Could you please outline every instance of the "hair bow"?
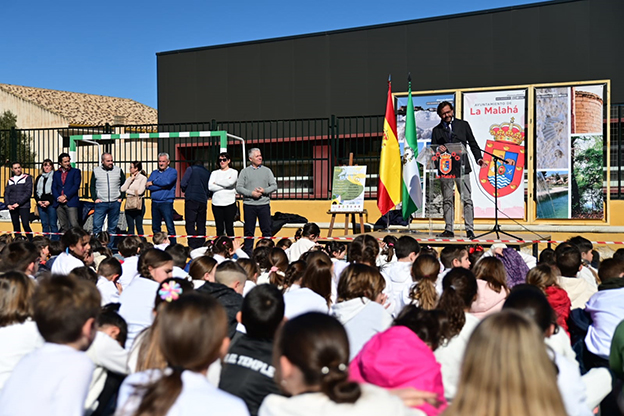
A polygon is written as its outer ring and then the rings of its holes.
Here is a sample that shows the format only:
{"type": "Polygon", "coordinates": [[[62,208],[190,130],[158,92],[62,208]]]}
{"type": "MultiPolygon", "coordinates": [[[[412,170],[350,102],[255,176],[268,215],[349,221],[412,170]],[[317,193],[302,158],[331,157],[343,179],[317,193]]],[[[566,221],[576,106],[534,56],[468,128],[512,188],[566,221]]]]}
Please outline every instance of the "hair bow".
{"type": "Polygon", "coordinates": [[[158,293],[163,301],[171,302],[178,299],[183,292],[183,290],[180,284],[176,282],[165,282],[162,286],[158,293]]]}
{"type": "Polygon", "coordinates": [[[469,248],[469,254],[474,254],[476,252],[483,252],[484,250],[482,246],[481,245],[477,245],[477,246],[469,248]]]}

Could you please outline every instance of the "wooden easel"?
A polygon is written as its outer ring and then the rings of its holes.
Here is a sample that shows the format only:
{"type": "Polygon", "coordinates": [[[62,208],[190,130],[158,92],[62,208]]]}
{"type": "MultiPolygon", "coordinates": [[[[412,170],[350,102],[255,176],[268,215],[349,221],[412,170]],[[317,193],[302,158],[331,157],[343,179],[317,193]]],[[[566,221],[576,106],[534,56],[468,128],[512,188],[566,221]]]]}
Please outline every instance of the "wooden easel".
{"type": "Polygon", "coordinates": [[[345,214],[345,222],[344,235],[348,235],[349,223],[350,214],[353,221],[355,221],[355,214],[359,215],[360,233],[364,233],[365,232],[363,215],[367,215],[367,210],[365,209],[361,211],[351,212],[337,212],[327,211],[327,214],[331,214],[332,216],[328,233],[328,237],[331,237],[333,230],[336,217],[337,214],[345,214]]]}
{"type": "MultiPolygon", "coordinates": [[[[350,212],[342,211],[344,212],[327,210],[327,214],[331,214],[331,218],[330,225],[328,233],[328,238],[332,236],[333,231],[336,217],[337,214],[345,214],[345,220],[344,235],[348,235],[349,223],[349,219],[350,217],[354,223],[356,214],[359,215],[360,233],[365,233],[364,220],[364,215],[367,215],[367,210],[363,209],[362,211],[348,211],[350,212]]],[[[349,166],[353,166],[353,153],[349,153],[349,166]]]]}

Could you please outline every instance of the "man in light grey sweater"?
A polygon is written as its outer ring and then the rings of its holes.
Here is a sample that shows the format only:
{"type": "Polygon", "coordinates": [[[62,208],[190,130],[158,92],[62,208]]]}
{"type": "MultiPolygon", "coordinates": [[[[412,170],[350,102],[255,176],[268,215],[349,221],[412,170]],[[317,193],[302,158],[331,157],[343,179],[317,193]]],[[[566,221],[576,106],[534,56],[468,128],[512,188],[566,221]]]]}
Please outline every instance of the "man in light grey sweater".
{"type": "Polygon", "coordinates": [[[244,226],[244,235],[246,238],[244,244],[244,250],[251,257],[253,249],[253,239],[247,237],[253,237],[255,233],[256,220],[258,220],[263,237],[272,237],[272,224],[270,206],[270,193],[277,191],[277,184],[274,176],[271,170],[262,164],[263,161],[261,151],[257,148],[253,148],[248,151],[248,157],[251,164],[241,171],[238,177],[236,188],[237,193],[243,196],[244,226]]]}
{"type": "MultiPolygon", "coordinates": [[[[108,216],[108,233],[117,233],[117,227],[120,214],[120,210],[123,194],[120,189],[126,178],[123,170],[114,164],[113,158],[110,153],[103,153],[101,156],[101,165],[94,168],[90,184],[91,196],[95,203],[95,207],[93,217],[93,232],[96,237],[102,230],[105,218],[108,216]]],[[[108,248],[113,248],[115,243],[115,238],[111,238],[108,248]]]]}

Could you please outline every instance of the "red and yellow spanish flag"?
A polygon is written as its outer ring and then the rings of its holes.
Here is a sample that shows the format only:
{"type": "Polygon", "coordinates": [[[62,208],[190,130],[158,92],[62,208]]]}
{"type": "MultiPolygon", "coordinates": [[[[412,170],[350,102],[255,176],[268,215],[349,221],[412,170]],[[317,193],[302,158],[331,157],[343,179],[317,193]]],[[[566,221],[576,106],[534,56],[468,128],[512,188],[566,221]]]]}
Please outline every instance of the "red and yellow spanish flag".
{"type": "Polygon", "coordinates": [[[401,170],[402,166],[399,143],[397,137],[397,128],[391,89],[391,83],[389,79],[387,102],[384,124],[384,128],[380,160],[379,174],[378,195],[377,205],[383,216],[401,201],[401,191],[402,181],[401,170]]]}

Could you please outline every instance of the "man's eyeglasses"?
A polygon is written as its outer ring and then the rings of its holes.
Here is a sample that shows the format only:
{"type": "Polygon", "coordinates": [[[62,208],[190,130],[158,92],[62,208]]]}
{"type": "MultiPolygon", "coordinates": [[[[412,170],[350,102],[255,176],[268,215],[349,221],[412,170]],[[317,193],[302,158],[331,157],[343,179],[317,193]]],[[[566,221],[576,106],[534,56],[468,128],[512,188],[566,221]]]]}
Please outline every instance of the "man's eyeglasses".
{"type": "Polygon", "coordinates": [[[222,158],[217,159],[220,161],[218,162],[225,162],[229,159],[222,158]]]}

